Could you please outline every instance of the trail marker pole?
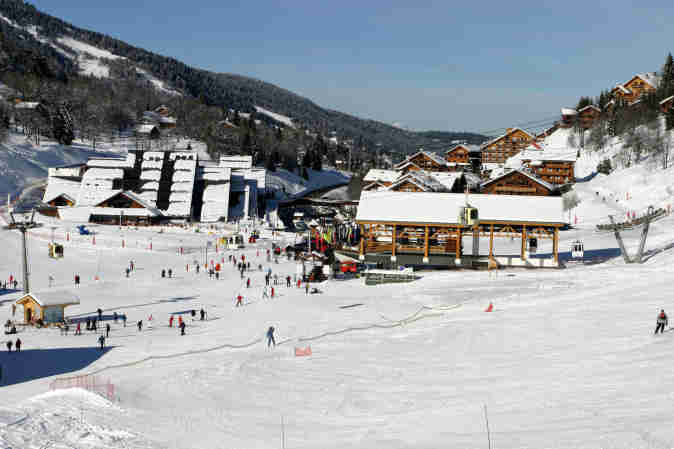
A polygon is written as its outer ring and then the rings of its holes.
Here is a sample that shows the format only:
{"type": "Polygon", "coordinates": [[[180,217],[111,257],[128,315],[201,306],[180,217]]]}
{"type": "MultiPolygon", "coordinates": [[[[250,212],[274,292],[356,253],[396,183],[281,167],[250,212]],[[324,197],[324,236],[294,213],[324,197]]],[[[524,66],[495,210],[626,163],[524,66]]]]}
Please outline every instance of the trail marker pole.
{"type": "Polygon", "coordinates": [[[490,431],[488,419],[487,408],[486,404],[484,404],[484,411],[486,426],[488,442],[488,449],[491,449],[491,444],[490,431]]]}

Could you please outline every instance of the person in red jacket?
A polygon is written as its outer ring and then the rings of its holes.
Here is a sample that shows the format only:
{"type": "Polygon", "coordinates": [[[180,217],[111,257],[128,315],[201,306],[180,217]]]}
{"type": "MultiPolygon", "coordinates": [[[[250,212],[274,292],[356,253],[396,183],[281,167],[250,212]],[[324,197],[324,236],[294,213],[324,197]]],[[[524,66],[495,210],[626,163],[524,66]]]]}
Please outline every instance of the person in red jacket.
{"type": "Polygon", "coordinates": [[[243,299],[241,295],[238,295],[237,298],[236,307],[242,306],[243,305],[242,303],[242,299],[243,299]]]}
{"type": "Polygon", "coordinates": [[[655,331],[655,334],[657,334],[659,330],[661,334],[664,330],[664,329],[668,324],[668,318],[664,311],[664,309],[661,309],[660,313],[658,315],[657,319],[657,323],[655,331]]]}
{"type": "Polygon", "coordinates": [[[169,321],[169,327],[172,327],[173,323],[174,317],[175,316],[171,315],[169,321]]]}

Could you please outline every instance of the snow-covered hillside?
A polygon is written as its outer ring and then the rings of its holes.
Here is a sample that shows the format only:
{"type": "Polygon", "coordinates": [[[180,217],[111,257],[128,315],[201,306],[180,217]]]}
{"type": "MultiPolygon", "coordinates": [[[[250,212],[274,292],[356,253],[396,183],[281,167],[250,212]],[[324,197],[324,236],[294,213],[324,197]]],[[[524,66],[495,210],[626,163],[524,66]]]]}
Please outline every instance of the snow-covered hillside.
{"type": "Polygon", "coordinates": [[[291,119],[288,117],[268,110],[258,106],[255,106],[256,112],[260,114],[266,115],[278,122],[290,127],[294,128],[295,126],[291,119]]]}
{"type": "Polygon", "coordinates": [[[72,146],[66,146],[44,138],[39,145],[35,145],[33,141],[18,133],[10,132],[8,139],[4,143],[0,143],[0,203],[5,204],[8,193],[14,197],[27,186],[39,182],[46,181],[48,167],[85,162],[89,157],[120,153],[126,151],[118,147],[103,146],[95,150],[90,146],[79,141],[75,141],[72,146]]]}

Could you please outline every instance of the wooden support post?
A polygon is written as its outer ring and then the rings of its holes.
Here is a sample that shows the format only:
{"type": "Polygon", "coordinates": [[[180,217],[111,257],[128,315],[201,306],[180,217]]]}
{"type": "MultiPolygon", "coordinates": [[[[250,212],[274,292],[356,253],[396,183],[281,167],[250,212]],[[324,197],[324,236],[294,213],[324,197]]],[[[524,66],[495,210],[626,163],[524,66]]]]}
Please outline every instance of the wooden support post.
{"type": "Polygon", "coordinates": [[[494,230],[494,226],[492,223],[490,226],[490,239],[489,258],[492,259],[493,257],[493,242],[494,230]]]}
{"type": "Polygon", "coordinates": [[[461,253],[462,233],[462,229],[457,227],[456,231],[457,233],[456,244],[455,265],[460,265],[461,263],[461,253]]]}
{"type": "Polygon", "coordinates": [[[526,260],[526,241],[527,237],[526,230],[526,225],[523,225],[522,229],[521,242],[521,257],[522,261],[526,260]]]}
{"type": "Polygon", "coordinates": [[[392,235],[392,250],[391,261],[395,262],[397,259],[396,254],[396,250],[397,230],[397,225],[393,224],[392,235]]]}
{"type": "Polygon", "coordinates": [[[424,244],[424,255],[423,262],[425,263],[429,263],[428,252],[429,254],[429,240],[428,236],[429,232],[429,227],[425,225],[424,244]]]}
{"type": "Polygon", "coordinates": [[[366,226],[362,225],[360,226],[361,234],[360,247],[359,260],[362,260],[361,261],[365,259],[365,227],[366,226]]]}
{"type": "Polygon", "coordinates": [[[558,236],[559,231],[557,227],[554,228],[553,247],[553,256],[555,264],[558,264],[558,240],[559,234],[558,236]]]}

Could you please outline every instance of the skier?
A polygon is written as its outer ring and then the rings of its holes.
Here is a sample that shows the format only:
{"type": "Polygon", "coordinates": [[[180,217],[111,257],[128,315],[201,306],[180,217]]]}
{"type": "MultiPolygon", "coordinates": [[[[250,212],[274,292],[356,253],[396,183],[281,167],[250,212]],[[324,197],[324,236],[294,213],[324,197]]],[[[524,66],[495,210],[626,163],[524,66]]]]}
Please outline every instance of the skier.
{"type": "Polygon", "coordinates": [[[109,334],[111,329],[110,324],[106,324],[106,338],[110,337],[109,336],[109,334]]]}
{"type": "Polygon", "coordinates": [[[133,260],[130,260],[130,268],[132,272],[135,268],[135,265],[133,260]]]}
{"type": "Polygon", "coordinates": [[[75,282],[75,285],[79,285],[80,283],[80,277],[77,273],[74,278],[75,282]]]}
{"type": "Polygon", "coordinates": [[[99,335],[98,341],[100,345],[100,350],[104,350],[105,336],[101,335],[100,337],[99,335]]]}
{"type": "Polygon", "coordinates": [[[185,334],[185,329],[186,325],[185,322],[181,322],[180,325],[181,332],[181,336],[184,336],[185,334]]]}
{"type": "Polygon", "coordinates": [[[184,323],[181,316],[179,316],[178,319],[178,326],[182,329],[184,323]]]}
{"type": "Polygon", "coordinates": [[[237,297],[236,307],[243,306],[242,299],[243,299],[241,295],[239,294],[237,297]]]}
{"type": "Polygon", "coordinates": [[[263,294],[262,298],[264,299],[265,298],[269,298],[269,296],[267,292],[268,292],[268,288],[266,285],[263,289],[263,294]]]}
{"type": "Polygon", "coordinates": [[[125,274],[128,279],[129,277],[130,269],[127,267],[125,270],[125,274]]]}
{"type": "Polygon", "coordinates": [[[200,271],[200,265],[198,264],[196,264],[196,269],[197,275],[200,271]]]}
{"type": "Polygon", "coordinates": [[[249,288],[250,288],[250,278],[248,278],[246,283],[246,287],[249,288]]]}
{"type": "Polygon", "coordinates": [[[305,283],[305,291],[308,296],[309,292],[309,283],[307,283],[309,282],[305,283]]]}
{"type": "Polygon", "coordinates": [[[79,321],[77,324],[75,335],[81,335],[81,324],[79,321]]]}
{"type": "Polygon", "coordinates": [[[169,327],[172,327],[173,323],[174,317],[175,316],[171,315],[169,321],[169,327]]]}
{"type": "Polygon", "coordinates": [[[8,352],[11,352],[12,348],[13,342],[14,341],[10,340],[6,342],[6,345],[8,349],[8,352]]]}
{"type": "Polygon", "coordinates": [[[161,272],[161,277],[164,278],[166,277],[166,273],[165,269],[162,269],[161,272]]]}
{"type": "Polygon", "coordinates": [[[275,295],[275,291],[274,287],[271,287],[271,298],[273,299],[275,295]]]}
{"type": "Polygon", "coordinates": [[[170,267],[168,270],[168,277],[171,278],[172,276],[172,270],[170,267]]]}
{"type": "Polygon", "coordinates": [[[205,316],[205,312],[203,308],[200,311],[200,320],[203,321],[204,321],[205,316]]]}
{"type": "Polygon", "coordinates": [[[118,317],[118,316],[117,312],[114,312],[113,315],[113,319],[115,323],[117,323],[118,317]]]}
{"type": "Polygon", "coordinates": [[[268,346],[269,347],[273,344],[275,348],[276,342],[275,344],[274,332],[275,330],[273,326],[270,326],[267,332],[268,346]]]}
{"type": "Polygon", "coordinates": [[[142,329],[142,320],[139,320],[137,323],[138,331],[141,331],[142,329]]]}
{"type": "Polygon", "coordinates": [[[286,284],[288,288],[291,287],[291,277],[288,275],[286,278],[286,284]]]}
{"type": "Polygon", "coordinates": [[[661,309],[660,313],[658,314],[657,321],[657,325],[655,330],[655,334],[657,334],[659,330],[661,334],[664,330],[664,329],[668,324],[668,318],[664,311],[664,309],[661,309]]]}
{"type": "Polygon", "coordinates": [[[15,344],[16,350],[16,352],[20,352],[22,343],[20,339],[18,337],[15,344]]]}
{"type": "Polygon", "coordinates": [[[193,322],[196,316],[196,311],[197,310],[193,309],[191,311],[191,315],[193,322]]]}

